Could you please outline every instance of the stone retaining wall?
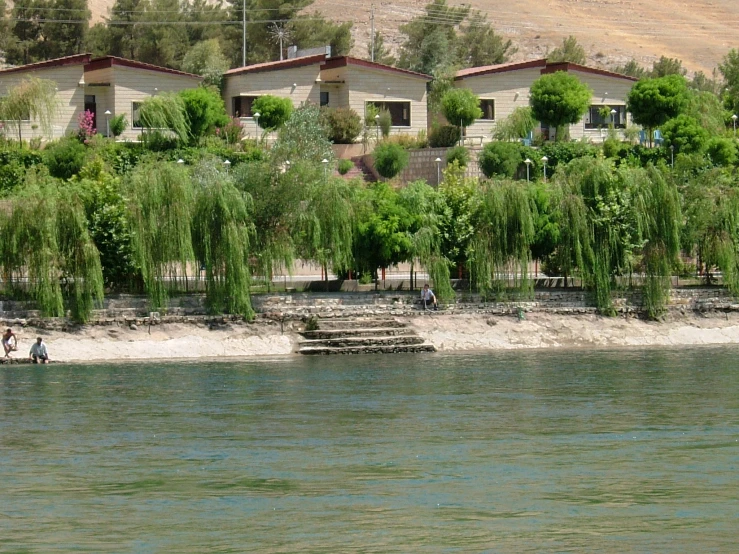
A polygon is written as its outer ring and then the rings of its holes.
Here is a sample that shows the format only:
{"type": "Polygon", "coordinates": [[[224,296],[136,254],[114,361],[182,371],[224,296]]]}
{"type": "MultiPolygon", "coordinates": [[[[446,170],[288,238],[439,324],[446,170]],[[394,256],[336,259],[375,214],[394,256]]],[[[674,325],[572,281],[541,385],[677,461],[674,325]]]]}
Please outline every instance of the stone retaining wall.
{"type": "MultiPolygon", "coordinates": [[[[437,186],[439,182],[436,159],[440,158],[442,161],[440,165],[441,175],[443,181],[443,172],[446,166],[446,156],[449,148],[426,148],[409,150],[409,162],[407,167],[401,172],[397,178],[401,183],[407,183],[419,180],[425,180],[429,185],[437,186]]],[[[470,155],[468,166],[465,172],[466,177],[484,178],[484,176],[479,168],[477,160],[481,148],[477,147],[468,147],[467,149],[470,155]]],[[[363,158],[365,163],[374,169],[372,155],[368,155],[363,158]]]]}

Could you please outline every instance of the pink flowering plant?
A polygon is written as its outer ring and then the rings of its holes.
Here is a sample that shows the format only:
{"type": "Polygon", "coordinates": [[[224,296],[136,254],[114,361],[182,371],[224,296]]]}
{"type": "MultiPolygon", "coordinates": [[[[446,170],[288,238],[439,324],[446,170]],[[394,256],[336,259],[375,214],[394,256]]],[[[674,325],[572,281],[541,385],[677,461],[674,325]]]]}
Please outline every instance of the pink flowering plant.
{"type": "Polygon", "coordinates": [[[86,143],[91,137],[98,132],[94,126],[94,114],[90,110],[86,110],[78,115],[78,137],[81,141],[86,143]]]}
{"type": "Polygon", "coordinates": [[[227,144],[232,145],[236,144],[243,138],[244,130],[239,118],[233,118],[228,124],[215,130],[216,136],[224,140],[227,144]]]}

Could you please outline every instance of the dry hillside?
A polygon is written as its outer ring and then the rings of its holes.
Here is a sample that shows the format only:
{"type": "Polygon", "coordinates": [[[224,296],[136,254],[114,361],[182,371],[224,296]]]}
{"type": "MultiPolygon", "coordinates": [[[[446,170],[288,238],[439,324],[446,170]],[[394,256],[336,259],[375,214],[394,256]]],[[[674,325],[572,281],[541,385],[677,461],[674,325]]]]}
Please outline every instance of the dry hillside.
{"type": "MultiPolygon", "coordinates": [[[[592,63],[598,65],[620,63],[633,57],[647,65],[662,55],[681,58],[688,69],[710,73],[728,49],[739,46],[736,29],[739,24],[739,0],[518,0],[514,3],[507,0],[466,0],[472,7],[486,12],[498,31],[512,39],[519,49],[516,60],[543,56],[567,35],[574,34],[590,53],[592,63]]],[[[317,0],[310,10],[316,9],[338,21],[354,20],[355,38],[355,54],[364,55],[370,31],[370,0],[317,0]]],[[[422,12],[425,0],[396,0],[392,2],[375,1],[375,27],[386,35],[386,42],[398,44],[397,27],[422,12]]],[[[106,15],[113,0],[89,0],[95,21],[106,15]]],[[[450,4],[462,3],[450,0],[450,4]]]]}

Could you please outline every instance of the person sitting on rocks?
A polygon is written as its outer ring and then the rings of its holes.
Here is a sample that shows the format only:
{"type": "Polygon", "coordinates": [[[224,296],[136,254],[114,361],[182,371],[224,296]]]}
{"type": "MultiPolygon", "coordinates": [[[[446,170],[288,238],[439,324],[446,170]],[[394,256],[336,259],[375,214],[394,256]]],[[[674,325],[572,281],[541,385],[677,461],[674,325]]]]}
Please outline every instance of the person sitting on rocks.
{"type": "Polygon", "coordinates": [[[421,298],[423,305],[423,309],[426,310],[429,303],[432,303],[434,310],[438,310],[437,300],[432,290],[430,289],[428,284],[425,284],[421,292],[421,298]]]}
{"type": "Polygon", "coordinates": [[[47,349],[45,343],[44,345],[42,337],[38,337],[36,342],[32,346],[29,353],[29,357],[34,364],[42,363],[43,364],[48,363],[49,359],[47,349]]]}
{"type": "Polygon", "coordinates": [[[1,341],[4,349],[5,357],[8,358],[11,351],[17,351],[17,339],[11,328],[7,328],[5,332],[3,333],[1,341]]]}

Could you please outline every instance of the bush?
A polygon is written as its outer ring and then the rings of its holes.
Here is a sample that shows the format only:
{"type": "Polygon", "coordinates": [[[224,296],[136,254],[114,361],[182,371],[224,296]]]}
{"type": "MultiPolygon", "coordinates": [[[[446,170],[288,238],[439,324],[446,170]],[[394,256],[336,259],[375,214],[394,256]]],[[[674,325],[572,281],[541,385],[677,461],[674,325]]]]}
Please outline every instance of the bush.
{"type": "Polygon", "coordinates": [[[379,111],[379,118],[378,122],[383,138],[387,138],[389,136],[392,125],[392,116],[388,110],[383,109],[379,111]]]}
{"type": "Polygon", "coordinates": [[[229,118],[226,112],[224,102],[217,90],[214,88],[202,87],[182,90],[179,94],[182,99],[187,120],[189,122],[190,140],[194,145],[200,137],[214,132],[218,128],[228,124],[229,118]]]}
{"type": "Polygon", "coordinates": [[[448,122],[455,125],[460,124],[464,127],[471,125],[476,119],[481,118],[483,114],[480,108],[480,100],[470,89],[452,88],[443,95],[441,102],[442,111],[448,122]]]}
{"type": "Polygon", "coordinates": [[[596,157],[598,153],[598,148],[593,145],[581,142],[547,142],[541,147],[540,154],[548,158],[547,166],[553,170],[557,166],[561,164],[566,164],[575,159],[583,157],[596,157]]]}
{"type": "Polygon", "coordinates": [[[42,162],[42,157],[40,153],[35,151],[14,146],[6,150],[0,150],[0,194],[6,193],[23,182],[28,168],[32,167],[42,162]]]}
{"type": "Polygon", "coordinates": [[[737,160],[737,150],[735,141],[732,139],[721,137],[714,137],[708,141],[707,152],[712,162],[718,166],[731,166],[735,164],[737,160]]]}
{"type": "Polygon", "coordinates": [[[348,159],[340,159],[338,162],[338,171],[340,175],[346,175],[351,169],[355,167],[354,163],[348,159]]]}
{"type": "Polygon", "coordinates": [[[321,123],[325,127],[328,138],[335,144],[353,144],[362,130],[362,124],[360,116],[353,110],[349,108],[327,108],[325,107],[321,109],[321,123]]]}
{"type": "Polygon", "coordinates": [[[227,124],[220,128],[216,128],[216,135],[223,139],[226,144],[233,145],[238,144],[244,136],[244,128],[239,119],[240,118],[234,118],[227,124]]]}
{"type": "Polygon", "coordinates": [[[685,115],[680,115],[668,121],[662,127],[662,131],[666,146],[674,146],[675,153],[682,153],[686,154],[703,152],[706,148],[709,135],[707,131],[692,117],[685,115]]]}
{"type": "Polygon", "coordinates": [[[511,178],[515,177],[518,171],[519,166],[523,163],[522,148],[519,143],[509,142],[493,142],[486,144],[479,156],[478,163],[484,175],[489,178],[495,175],[511,178]]]}
{"type": "Polygon", "coordinates": [[[409,149],[424,148],[423,143],[419,143],[418,138],[411,135],[405,134],[398,134],[388,137],[385,142],[396,144],[408,150],[409,149]]]}
{"type": "Polygon", "coordinates": [[[462,146],[457,146],[452,148],[447,152],[446,157],[446,162],[448,165],[456,161],[460,167],[467,167],[469,160],[469,153],[467,149],[462,146]]]}
{"type": "Polygon", "coordinates": [[[374,160],[375,168],[381,176],[389,179],[394,177],[400,173],[407,165],[409,160],[409,155],[407,151],[399,145],[391,143],[382,143],[374,149],[374,160]]]}
{"type": "Polygon", "coordinates": [[[109,123],[110,133],[113,137],[118,137],[124,132],[128,125],[127,119],[125,114],[120,114],[110,119],[109,123]]]}
{"type": "Polygon", "coordinates": [[[451,125],[443,125],[441,126],[436,126],[432,128],[428,138],[429,146],[433,148],[448,147],[455,146],[459,141],[461,137],[461,132],[459,127],[451,125]]]}
{"type": "Polygon", "coordinates": [[[252,105],[252,113],[259,113],[258,123],[261,128],[267,130],[274,130],[282,126],[289,118],[293,110],[293,106],[292,101],[288,98],[282,98],[270,95],[263,95],[256,99],[252,105]]]}
{"type": "Polygon", "coordinates": [[[68,179],[78,174],[84,165],[86,154],[85,146],[76,140],[68,138],[51,144],[47,146],[43,153],[44,162],[47,166],[50,174],[54,177],[61,179],[68,179]]]}

